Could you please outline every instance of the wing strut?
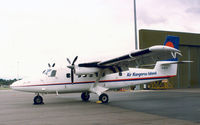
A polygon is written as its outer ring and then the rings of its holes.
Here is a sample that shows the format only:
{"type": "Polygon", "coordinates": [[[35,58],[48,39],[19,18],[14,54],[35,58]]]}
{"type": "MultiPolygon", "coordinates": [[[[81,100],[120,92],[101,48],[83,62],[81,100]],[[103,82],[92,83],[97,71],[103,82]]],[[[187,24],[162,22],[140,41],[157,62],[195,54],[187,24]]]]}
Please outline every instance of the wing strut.
{"type": "Polygon", "coordinates": [[[100,96],[102,93],[108,90],[108,88],[102,86],[101,87],[99,82],[101,77],[102,77],[103,73],[103,72],[104,71],[100,70],[99,74],[94,84],[91,85],[90,90],[91,92],[95,93],[100,96]]]}

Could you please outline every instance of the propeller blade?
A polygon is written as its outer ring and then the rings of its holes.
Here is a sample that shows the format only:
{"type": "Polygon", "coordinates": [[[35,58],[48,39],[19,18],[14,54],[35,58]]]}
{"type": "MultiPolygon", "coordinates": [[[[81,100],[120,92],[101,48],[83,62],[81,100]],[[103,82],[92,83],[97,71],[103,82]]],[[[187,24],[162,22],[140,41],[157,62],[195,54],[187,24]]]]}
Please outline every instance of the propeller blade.
{"type": "Polygon", "coordinates": [[[53,63],[52,67],[56,66],[55,65],[55,63],[53,63]]]}
{"type": "Polygon", "coordinates": [[[72,65],[74,65],[74,64],[78,58],[78,56],[76,56],[73,61],[72,65]]]}
{"type": "Polygon", "coordinates": [[[70,62],[69,58],[67,58],[68,63],[71,64],[71,60],[70,62]]]}
{"type": "Polygon", "coordinates": [[[75,69],[71,69],[71,81],[73,85],[74,79],[74,71],[73,70],[75,69]]]}
{"type": "Polygon", "coordinates": [[[51,66],[48,62],[48,67],[51,68],[51,66]]]}

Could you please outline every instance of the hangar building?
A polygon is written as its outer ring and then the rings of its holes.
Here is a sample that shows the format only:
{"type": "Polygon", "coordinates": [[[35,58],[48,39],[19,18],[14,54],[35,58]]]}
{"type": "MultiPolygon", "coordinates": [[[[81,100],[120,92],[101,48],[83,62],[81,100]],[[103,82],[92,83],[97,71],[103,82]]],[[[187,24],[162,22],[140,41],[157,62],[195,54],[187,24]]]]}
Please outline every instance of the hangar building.
{"type": "Polygon", "coordinates": [[[183,56],[179,58],[180,61],[185,60],[195,61],[193,63],[189,63],[181,64],[178,65],[178,69],[177,76],[169,79],[169,82],[173,84],[174,86],[174,88],[195,88],[200,87],[200,34],[192,33],[176,32],[166,31],[152,30],[143,29],[139,30],[139,43],[140,49],[146,48],[155,45],[161,45],[163,44],[165,40],[167,35],[171,35],[180,37],[179,48],[181,51],[183,56]]]}

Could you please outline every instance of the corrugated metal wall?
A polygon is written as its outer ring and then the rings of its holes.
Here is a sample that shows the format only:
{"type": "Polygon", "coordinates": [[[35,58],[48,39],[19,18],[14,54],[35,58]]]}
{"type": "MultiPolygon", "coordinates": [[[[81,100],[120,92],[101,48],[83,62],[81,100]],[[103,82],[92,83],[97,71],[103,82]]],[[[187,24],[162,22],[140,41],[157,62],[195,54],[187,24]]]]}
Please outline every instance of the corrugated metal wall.
{"type": "Polygon", "coordinates": [[[193,88],[200,87],[200,34],[187,33],[175,32],[165,31],[149,30],[143,29],[139,31],[139,41],[140,49],[146,48],[155,45],[162,45],[164,42],[167,35],[179,36],[180,38],[180,44],[179,48],[181,51],[183,55],[179,60],[189,60],[194,61],[193,63],[181,64],[178,67],[178,72],[177,77],[171,78],[168,80],[172,83],[173,83],[175,88],[193,88]]]}

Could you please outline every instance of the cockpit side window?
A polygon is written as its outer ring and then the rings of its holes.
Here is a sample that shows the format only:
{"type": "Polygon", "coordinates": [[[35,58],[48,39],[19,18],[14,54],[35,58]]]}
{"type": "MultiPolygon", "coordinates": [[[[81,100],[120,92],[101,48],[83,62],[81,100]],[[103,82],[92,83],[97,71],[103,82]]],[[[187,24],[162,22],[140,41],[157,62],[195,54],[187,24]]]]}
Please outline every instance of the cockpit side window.
{"type": "Polygon", "coordinates": [[[44,74],[48,76],[49,77],[55,77],[56,75],[57,70],[56,72],[56,70],[48,69],[46,70],[44,70],[43,73],[44,74]]]}
{"type": "Polygon", "coordinates": [[[56,72],[56,70],[52,70],[50,77],[55,77],[56,75],[57,70],[56,72]]]}
{"type": "Polygon", "coordinates": [[[41,73],[45,74],[46,72],[46,70],[45,70],[41,73]]]}
{"type": "Polygon", "coordinates": [[[48,70],[44,70],[43,73],[43,74],[48,75],[49,75],[52,70],[50,69],[46,69],[48,70]]]}

